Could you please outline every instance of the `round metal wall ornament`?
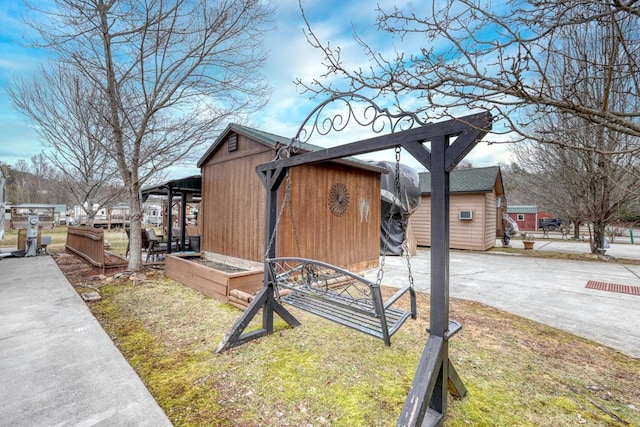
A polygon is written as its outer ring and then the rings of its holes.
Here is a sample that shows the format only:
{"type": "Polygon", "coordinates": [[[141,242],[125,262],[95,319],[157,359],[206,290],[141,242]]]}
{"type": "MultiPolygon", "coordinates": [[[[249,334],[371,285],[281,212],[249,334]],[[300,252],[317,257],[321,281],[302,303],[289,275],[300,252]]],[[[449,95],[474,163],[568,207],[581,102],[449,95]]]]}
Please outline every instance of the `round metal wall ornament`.
{"type": "Polygon", "coordinates": [[[347,188],[344,184],[340,183],[334,183],[330,190],[328,199],[329,207],[332,213],[337,216],[343,216],[347,212],[349,205],[349,200],[350,196],[347,188]]]}

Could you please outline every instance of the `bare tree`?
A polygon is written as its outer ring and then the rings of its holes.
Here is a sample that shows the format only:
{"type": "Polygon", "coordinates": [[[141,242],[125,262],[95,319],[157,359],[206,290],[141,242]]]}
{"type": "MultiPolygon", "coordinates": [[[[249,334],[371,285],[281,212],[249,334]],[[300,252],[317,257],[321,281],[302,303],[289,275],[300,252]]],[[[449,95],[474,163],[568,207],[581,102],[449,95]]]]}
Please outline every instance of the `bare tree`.
{"type": "Polygon", "coordinates": [[[18,159],[11,169],[10,178],[8,182],[8,200],[16,204],[27,203],[34,203],[37,196],[37,185],[36,180],[30,170],[29,163],[23,159],[18,159]]]}
{"type": "MultiPolygon", "coordinates": [[[[638,146],[638,137],[611,126],[589,120],[576,113],[556,109],[537,116],[536,128],[543,141],[553,143],[516,148],[519,161],[536,172],[535,177],[539,185],[532,188],[544,188],[548,191],[540,197],[576,224],[585,219],[592,228],[591,251],[596,254],[604,248],[605,228],[619,219],[621,213],[640,193],[640,178],[633,172],[640,163],[635,155],[630,155],[638,146]],[[565,150],[566,145],[579,150],[565,150]]],[[[620,67],[620,58],[629,56],[620,40],[631,40],[636,31],[635,20],[625,19],[615,22],[613,13],[602,17],[601,21],[579,26],[566,26],[556,31],[556,43],[563,54],[549,59],[545,79],[559,84],[559,94],[565,102],[587,109],[596,109],[614,114],[635,107],[637,100],[635,76],[626,75],[620,67]]],[[[572,15],[576,20],[582,15],[572,15]]]]}
{"type": "MultiPolygon", "coordinates": [[[[564,113],[613,131],[640,137],[640,79],[638,55],[640,28],[640,14],[636,0],[541,0],[533,2],[512,1],[500,2],[469,0],[431,1],[430,7],[420,8],[421,15],[414,11],[394,7],[390,9],[378,8],[378,28],[401,40],[402,45],[419,45],[411,52],[400,51],[388,59],[356,34],[356,40],[368,56],[370,67],[351,66],[340,47],[332,48],[319,39],[307,21],[308,42],[323,51],[327,72],[312,82],[298,82],[312,93],[367,92],[373,97],[392,97],[401,111],[406,102],[414,109],[416,96],[423,105],[417,109],[431,120],[458,113],[460,109],[489,109],[500,122],[505,133],[512,133],[524,139],[570,146],[568,141],[551,137],[535,125],[540,115],[564,113]],[[584,51],[566,49],[563,40],[568,32],[587,34],[596,28],[605,28],[608,33],[603,41],[612,45],[605,63],[581,56],[584,51]],[[593,79],[603,82],[600,103],[581,103],[579,98],[567,97],[567,93],[593,79]],[[550,69],[561,64],[584,65],[586,60],[588,68],[567,68],[561,79],[548,77],[550,69]],[[608,102],[611,96],[627,96],[627,103],[610,109],[608,102]],[[596,76],[589,74],[595,69],[600,69],[596,76]]],[[[576,147],[604,154],[617,153],[637,153],[640,149],[637,140],[623,148],[592,145],[576,147]]]]}
{"type": "Polygon", "coordinates": [[[142,184],[157,172],[195,159],[203,145],[210,143],[222,124],[232,117],[251,113],[264,104],[268,90],[258,72],[266,54],[262,49],[262,42],[273,8],[267,0],[226,0],[211,2],[184,0],[161,1],[157,0],[56,0],[56,9],[45,11],[47,19],[32,24],[46,44],[52,50],[57,59],[71,67],[101,91],[99,97],[107,104],[108,146],[113,153],[128,195],[131,217],[131,256],[128,269],[136,271],[141,268],[140,248],[142,211],[140,191],[142,184]]]}
{"type": "Polygon", "coordinates": [[[59,183],[56,172],[49,161],[49,159],[42,153],[31,157],[30,170],[33,176],[33,181],[36,186],[36,192],[35,203],[52,204],[59,203],[61,200],[66,202],[66,199],[59,199],[57,195],[59,193],[58,189],[59,183]]]}
{"type": "MultiPolygon", "coordinates": [[[[513,146],[518,162],[530,172],[524,175],[524,185],[530,197],[543,207],[554,212],[575,225],[575,237],[579,236],[579,225],[585,221],[589,226],[592,253],[600,253],[604,247],[605,228],[611,224],[621,220],[623,215],[631,209],[640,191],[640,177],[632,171],[639,165],[636,156],[621,154],[605,155],[588,150],[570,150],[558,145],[529,143],[513,146]]],[[[572,145],[592,145],[625,147],[633,137],[607,130],[595,125],[587,126],[583,123],[574,125],[575,131],[557,136],[564,139],[574,139],[572,145]]]]}
{"type": "Polygon", "coordinates": [[[506,198],[508,205],[526,205],[531,203],[532,199],[530,195],[527,180],[527,173],[518,163],[514,162],[509,164],[503,163],[500,164],[501,172],[503,180],[503,184],[506,198]]]}
{"type": "Polygon", "coordinates": [[[14,106],[32,120],[45,148],[40,160],[40,172],[35,174],[43,177],[43,184],[48,182],[47,188],[62,200],[81,206],[87,215],[87,224],[91,226],[96,215],[101,208],[107,207],[125,196],[115,160],[106,143],[109,139],[106,109],[100,90],[94,86],[94,82],[87,80],[70,68],[56,64],[47,69],[43,68],[30,79],[24,78],[15,80],[8,88],[8,92],[12,99],[14,106]],[[49,170],[51,166],[55,167],[57,174],[49,170]],[[45,160],[51,162],[50,167],[45,160]]]}

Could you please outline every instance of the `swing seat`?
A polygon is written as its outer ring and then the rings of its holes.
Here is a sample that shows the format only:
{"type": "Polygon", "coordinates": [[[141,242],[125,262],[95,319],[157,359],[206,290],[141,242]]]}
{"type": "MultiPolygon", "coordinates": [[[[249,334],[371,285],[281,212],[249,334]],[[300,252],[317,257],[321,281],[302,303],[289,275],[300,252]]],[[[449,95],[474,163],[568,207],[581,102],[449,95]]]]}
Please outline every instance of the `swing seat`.
{"type": "Polygon", "coordinates": [[[383,301],[379,285],[344,269],[323,262],[301,258],[274,258],[266,260],[266,265],[281,301],[329,320],[383,340],[390,347],[390,338],[409,317],[416,318],[416,300],[414,288],[407,286],[402,288],[387,301],[383,301]],[[407,311],[393,306],[407,291],[410,296],[411,311],[407,311]]]}

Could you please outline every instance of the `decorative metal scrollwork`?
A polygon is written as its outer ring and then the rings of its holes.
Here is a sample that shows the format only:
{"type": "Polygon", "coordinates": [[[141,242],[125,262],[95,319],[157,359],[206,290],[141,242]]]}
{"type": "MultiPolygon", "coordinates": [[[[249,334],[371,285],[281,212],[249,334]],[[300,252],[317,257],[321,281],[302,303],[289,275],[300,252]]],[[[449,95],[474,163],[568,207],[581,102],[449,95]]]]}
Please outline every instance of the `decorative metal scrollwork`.
{"type": "Polygon", "coordinates": [[[349,205],[350,195],[348,189],[344,184],[340,183],[335,183],[331,188],[329,192],[328,201],[329,207],[332,213],[338,217],[343,216],[347,212],[349,205]]]}
{"type": "Polygon", "coordinates": [[[361,126],[370,127],[374,133],[388,132],[392,133],[412,128],[417,125],[426,124],[418,118],[416,114],[408,112],[403,112],[396,114],[391,113],[387,108],[381,108],[370,99],[356,93],[347,93],[333,96],[319,104],[303,121],[296,134],[291,141],[288,148],[294,152],[299,148],[300,144],[307,143],[314,134],[325,136],[332,131],[343,131],[352,120],[361,126]]]}

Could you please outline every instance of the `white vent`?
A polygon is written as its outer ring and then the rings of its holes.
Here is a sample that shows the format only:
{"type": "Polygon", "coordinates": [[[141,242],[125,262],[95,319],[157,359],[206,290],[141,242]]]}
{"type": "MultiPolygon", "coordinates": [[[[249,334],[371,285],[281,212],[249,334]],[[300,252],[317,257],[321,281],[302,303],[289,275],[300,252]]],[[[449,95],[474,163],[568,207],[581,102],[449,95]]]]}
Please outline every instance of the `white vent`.
{"type": "Polygon", "coordinates": [[[462,220],[472,220],[473,218],[473,211],[471,210],[463,210],[459,211],[459,219],[462,220]]]}

